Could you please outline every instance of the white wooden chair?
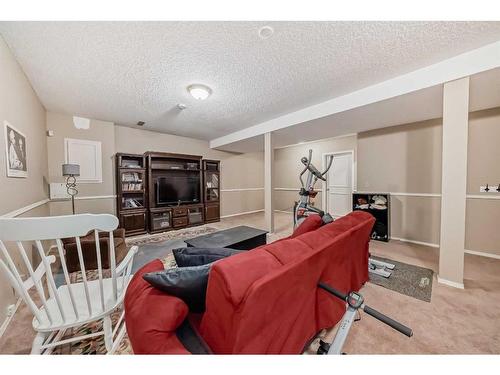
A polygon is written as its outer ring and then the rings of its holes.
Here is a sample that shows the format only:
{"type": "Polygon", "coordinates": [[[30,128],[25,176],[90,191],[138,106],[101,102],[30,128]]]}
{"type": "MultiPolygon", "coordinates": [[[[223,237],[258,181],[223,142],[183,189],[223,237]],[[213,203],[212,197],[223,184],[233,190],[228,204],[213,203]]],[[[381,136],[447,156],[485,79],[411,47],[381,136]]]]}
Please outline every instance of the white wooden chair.
{"type": "Polygon", "coordinates": [[[0,270],[4,272],[12,286],[28,306],[33,314],[33,327],[37,333],[32,345],[32,354],[50,354],[54,347],[87,338],[104,335],[105,346],[108,353],[113,353],[125,333],[124,312],[113,329],[110,315],[122,304],[127,285],[131,277],[132,264],[137,247],[133,246],[119,265],[116,265],[113,231],[118,225],[118,220],[114,215],[103,214],[97,215],[83,214],[78,215],[30,218],[0,218],[0,270]],[[80,241],[80,237],[85,235],[90,231],[94,231],[98,264],[97,272],[98,276],[97,280],[87,280],[80,241]],[[61,239],[75,237],[80,266],[82,282],[71,282],[66,264],[63,245],[61,239]],[[104,279],[102,270],[98,231],[109,231],[109,241],[110,277],[104,279]],[[64,338],[65,331],[70,328],[75,328],[89,322],[103,320],[103,330],[78,337],[64,338]],[[59,255],[64,281],[63,285],[57,286],[51,266],[56,260],[55,255],[48,255],[49,248],[55,250],[59,255]],[[37,267],[33,266],[26,248],[31,248],[32,242],[41,261],[37,267]]]}

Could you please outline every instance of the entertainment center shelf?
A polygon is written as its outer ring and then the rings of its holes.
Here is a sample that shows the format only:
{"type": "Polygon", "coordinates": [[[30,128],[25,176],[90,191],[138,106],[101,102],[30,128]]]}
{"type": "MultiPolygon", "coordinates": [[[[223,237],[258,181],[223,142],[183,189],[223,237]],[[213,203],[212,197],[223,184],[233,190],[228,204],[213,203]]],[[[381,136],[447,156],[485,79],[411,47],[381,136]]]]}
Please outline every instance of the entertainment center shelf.
{"type": "Polygon", "coordinates": [[[199,225],[220,220],[220,160],[202,160],[202,156],[155,152],[147,152],[142,155],[120,153],[116,155],[117,183],[117,209],[121,227],[125,228],[127,236],[145,233],[158,233],[170,230],[199,225]]]}

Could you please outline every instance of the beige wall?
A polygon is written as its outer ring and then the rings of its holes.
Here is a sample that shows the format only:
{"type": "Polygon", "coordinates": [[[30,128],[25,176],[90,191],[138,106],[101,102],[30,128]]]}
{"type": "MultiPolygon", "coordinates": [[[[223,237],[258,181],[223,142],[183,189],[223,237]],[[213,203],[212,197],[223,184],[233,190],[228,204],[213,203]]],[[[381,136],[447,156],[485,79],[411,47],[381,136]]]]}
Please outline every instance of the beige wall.
{"type": "MultiPolygon", "coordinates": [[[[325,153],[351,150],[355,150],[355,159],[356,161],[357,139],[355,134],[349,136],[325,139],[315,142],[311,142],[275,149],[274,181],[275,191],[274,190],[275,209],[283,211],[291,211],[293,207],[293,203],[298,199],[298,190],[300,187],[299,174],[303,169],[303,165],[300,161],[301,157],[308,156],[309,149],[313,149],[313,155],[312,162],[317,168],[322,169],[322,155],[325,153]],[[290,189],[296,189],[296,191],[282,190],[283,188],[290,189]]],[[[322,197],[320,192],[314,200],[315,206],[322,208],[322,197]]],[[[316,188],[321,190],[321,185],[318,181],[316,188]]]]}
{"type": "Polygon", "coordinates": [[[441,165],[442,119],[428,121],[398,126],[361,133],[358,136],[358,190],[365,191],[421,193],[441,193],[441,165]]]}
{"type": "MultiPolygon", "coordinates": [[[[480,195],[479,186],[487,184],[500,184],[500,107],[488,110],[472,113],[469,116],[467,189],[468,194],[480,195]]],[[[466,230],[465,249],[500,255],[500,233],[498,229],[500,221],[500,199],[475,199],[469,198],[467,202],[466,211],[466,230]]],[[[488,193],[487,197],[500,196],[500,193],[488,193]]]]}
{"type": "Polygon", "coordinates": [[[47,177],[47,147],[45,139],[45,110],[17,62],[0,36],[0,124],[1,128],[0,135],[0,181],[1,193],[0,215],[20,208],[41,200],[47,198],[47,190],[45,182],[47,177]],[[3,121],[7,121],[26,135],[26,141],[28,178],[8,178],[6,168],[5,133],[3,121]]]}
{"type": "MultiPolygon", "coordinates": [[[[93,212],[115,213],[114,205],[115,199],[109,198],[94,200],[80,199],[90,196],[113,196],[115,190],[114,175],[115,133],[113,123],[91,119],[89,129],[77,129],[73,123],[73,116],[59,113],[47,112],[46,117],[46,128],[54,132],[54,136],[47,137],[49,182],[65,182],[60,166],[65,163],[65,138],[88,140],[101,142],[102,162],[102,183],[78,183],[78,193],[75,208],[78,213],[93,212]]],[[[71,214],[71,201],[50,202],[51,215],[71,214]]]]}
{"type": "MultiPolygon", "coordinates": [[[[361,133],[358,136],[358,160],[357,167],[358,191],[406,193],[441,194],[441,164],[442,122],[441,118],[427,121],[403,125],[361,133]]],[[[391,236],[393,237],[437,244],[439,240],[440,222],[440,197],[391,195],[391,236]]]]}
{"type": "MultiPolygon", "coordinates": [[[[263,152],[240,154],[227,152],[210,149],[207,141],[148,131],[120,126],[115,126],[115,144],[116,152],[141,153],[148,151],[168,152],[200,155],[208,159],[221,160],[221,189],[240,189],[263,188],[263,152]]],[[[264,204],[262,191],[222,191],[221,196],[221,212],[222,216],[263,209],[264,204]]]]}
{"type": "Polygon", "coordinates": [[[500,107],[492,109],[470,113],[469,118],[468,148],[467,189],[467,194],[478,194],[480,186],[487,183],[499,185],[500,179],[500,107]]]}
{"type": "Polygon", "coordinates": [[[390,200],[391,228],[391,237],[433,244],[439,244],[440,240],[440,197],[434,197],[396,196],[392,195],[390,200]]]}
{"type": "MultiPolygon", "coordinates": [[[[45,181],[47,177],[47,148],[45,138],[45,109],[38,99],[36,94],[2,38],[0,37],[0,150],[0,215],[16,210],[47,198],[47,191],[45,181]],[[28,178],[7,178],[6,163],[4,120],[8,122],[26,135],[28,178]]],[[[15,302],[15,296],[5,277],[0,272],[0,324],[5,320],[7,306],[15,302]]],[[[42,206],[25,214],[31,216],[46,215],[46,206],[42,206]]]]}

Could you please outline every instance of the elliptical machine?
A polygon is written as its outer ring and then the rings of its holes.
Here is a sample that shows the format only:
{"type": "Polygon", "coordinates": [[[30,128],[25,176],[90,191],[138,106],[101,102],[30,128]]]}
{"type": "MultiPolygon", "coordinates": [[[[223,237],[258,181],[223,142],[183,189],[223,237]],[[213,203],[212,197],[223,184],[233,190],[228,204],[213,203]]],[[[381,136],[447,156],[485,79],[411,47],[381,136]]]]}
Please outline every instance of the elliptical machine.
{"type": "MultiPolygon", "coordinates": [[[[320,345],[317,354],[343,354],[342,350],[350,330],[354,322],[360,320],[360,310],[386,324],[410,338],[414,332],[409,328],[365,304],[363,296],[359,292],[351,291],[345,294],[329,285],[323,282],[319,282],[318,287],[333,296],[345,302],[346,310],[342,319],[339,324],[335,337],[330,344],[320,339],[320,345]]],[[[319,180],[326,181],[325,176],[331,168],[333,161],[333,156],[330,160],[326,169],[321,173],[312,163],[312,150],[309,150],[309,156],[301,158],[301,163],[305,166],[299,177],[301,184],[301,188],[299,192],[299,200],[294,203],[294,228],[298,227],[309,214],[319,214],[324,224],[330,223],[334,221],[333,217],[329,214],[311,205],[310,199],[316,197],[317,192],[314,188],[315,183],[319,180]],[[306,182],[304,184],[303,176],[308,171],[306,182]]],[[[379,261],[369,258],[369,272],[385,277],[389,277],[395,266],[389,263],[379,261]]]]}
{"type": "Polygon", "coordinates": [[[310,149],[308,157],[302,157],[301,162],[305,167],[298,177],[301,183],[301,188],[299,192],[299,201],[294,202],[294,209],[293,207],[294,215],[294,228],[298,227],[307,216],[311,213],[320,215],[324,224],[326,224],[334,221],[331,215],[311,205],[310,200],[311,198],[315,198],[318,192],[314,190],[314,186],[318,179],[326,181],[325,175],[326,175],[331,167],[333,161],[332,157],[325,171],[321,172],[312,164],[312,149],[310,149]],[[304,185],[303,176],[306,171],[308,171],[307,179],[304,185]]]}
{"type": "MultiPolygon", "coordinates": [[[[333,163],[333,157],[331,157],[327,167],[322,173],[312,164],[312,149],[309,150],[308,157],[302,157],[301,162],[304,166],[304,168],[300,174],[299,179],[301,183],[301,188],[299,192],[299,200],[295,202],[293,210],[294,214],[293,219],[295,230],[309,214],[317,214],[321,217],[324,224],[327,224],[334,221],[333,217],[328,213],[313,206],[310,201],[311,198],[315,198],[318,192],[314,188],[314,186],[318,180],[326,181],[326,175],[330,169],[333,163]],[[306,181],[304,184],[303,175],[308,172],[306,181]]],[[[389,263],[373,259],[370,256],[369,261],[369,272],[379,276],[387,278],[391,276],[392,272],[395,268],[394,264],[389,263]]]]}

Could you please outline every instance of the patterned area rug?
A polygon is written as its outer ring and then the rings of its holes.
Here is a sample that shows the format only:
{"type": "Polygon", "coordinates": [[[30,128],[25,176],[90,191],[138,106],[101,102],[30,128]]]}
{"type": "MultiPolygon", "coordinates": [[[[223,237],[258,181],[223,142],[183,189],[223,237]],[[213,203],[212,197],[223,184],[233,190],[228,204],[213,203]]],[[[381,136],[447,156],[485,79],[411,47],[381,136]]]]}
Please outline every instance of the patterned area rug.
{"type": "Polygon", "coordinates": [[[215,232],[218,230],[214,228],[207,226],[201,226],[203,227],[186,228],[184,229],[167,232],[152,235],[148,235],[144,237],[132,238],[125,239],[128,246],[138,245],[138,246],[150,243],[154,243],[163,242],[171,240],[177,240],[196,237],[199,236],[215,232]]]}
{"type": "MultiPolygon", "coordinates": [[[[104,336],[99,336],[56,347],[52,354],[107,354],[104,342],[104,336]]],[[[66,333],[65,338],[85,335],[101,331],[102,329],[102,320],[86,324],[76,328],[71,329],[66,333]]],[[[125,334],[114,354],[120,355],[123,354],[134,354],[131,345],[126,333],[125,334]]],[[[165,269],[177,267],[173,254],[170,253],[162,259],[165,269]]],[[[71,283],[79,282],[83,282],[81,270],[70,275],[70,279],[71,283]]],[[[119,319],[123,309],[118,309],[111,315],[113,328],[119,319]]],[[[98,276],[97,270],[90,270],[85,272],[88,280],[96,280],[98,276]]],[[[110,277],[110,270],[103,270],[103,277],[110,277]]]]}

